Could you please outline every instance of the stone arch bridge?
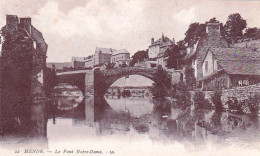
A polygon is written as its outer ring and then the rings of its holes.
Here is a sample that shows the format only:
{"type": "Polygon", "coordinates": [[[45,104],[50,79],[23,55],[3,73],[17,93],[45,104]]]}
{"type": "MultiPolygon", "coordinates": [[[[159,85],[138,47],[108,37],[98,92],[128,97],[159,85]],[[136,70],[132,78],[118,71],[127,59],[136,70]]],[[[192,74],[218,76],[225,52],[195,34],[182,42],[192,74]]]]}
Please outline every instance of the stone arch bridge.
{"type": "MultiPolygon", "coordinates": [[[[95,95],[96,96],[103,96],[106,92],[109,87],[117,80],[120,78],[125,77],[131,75],[140,75],[150,79],[155,82],[159,80],[157,79],[156,74],[156,69],[155,68],[147,69],[136,67],[128,67],[124,68],[117,68],[105,70],[101,70],[97,68],[90,70],[79,70],[75,71],[59,72],[55,75],[57,75],[57,83],[67,83],[76,86],[87,96],[95,95]]],[[[168,82],[164,82],[166,83],[170,82],[171,76],[171,75],[168,71],[167,76],[169,80],[168,82]]]]}

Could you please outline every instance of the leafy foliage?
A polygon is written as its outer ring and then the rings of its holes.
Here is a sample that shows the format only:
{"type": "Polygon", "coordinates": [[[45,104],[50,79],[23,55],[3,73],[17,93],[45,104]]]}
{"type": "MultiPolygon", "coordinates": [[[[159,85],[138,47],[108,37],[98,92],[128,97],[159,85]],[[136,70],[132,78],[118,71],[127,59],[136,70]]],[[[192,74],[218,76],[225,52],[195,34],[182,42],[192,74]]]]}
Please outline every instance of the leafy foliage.
{"type": "Polygon", "coordinates": [[[3,112],[8,114],[3,115],[9,120],[9,125],[5,125],[10,128],[14,125],[14,119],[18,117],[22,125],[26,125],[26,123],[30,117],[30,106],[32,97],[31,96],[31,88],[33,80],[33,75],[35,62],[33,60],[34,55],[35,51],[33,49],[32,44],[32,40],[29,38],[25,38],[23,33],[18,31],[5,35],[5,40],[2,47],[2,70],[3,76],[2,74],[3,88],[4,88],[3,93],[3,97],[2,102],[7,104],[3,106],[3,112]]]}
{"type": "Polygon", "coordinates": [[[221,99],[222,94],[221,91],[217,91],[219,90],[215,91],[212,97],[211,98],[214,105],[215,109],[216,112],[220,112],[223,111],[223,107],[221,99]]]}
{"type": "Polygon", "coordinates": [[[226,24],[224,26],[226,37],[230,43],[232,43],[236,41],[238,39],[243,37],[243,31],[246,27],[247,25],[246,20],[243,19],[239,13],[233,13],[235,14],[230,14],[228,17],[226,24]]]}
{"type": "Polygon", "coordinates": [[[245,30],[244,37],[247,38],[258,38],[256,39],[260,38],[260,29],[255,27],[253,28],[249,28],[245,30]]]}
{"type": "Polygon", "coordinates": [[[188,43],[188,45],[192,45],[196,43],[204,34],[205,36],[206,30],[205,32],[206,28],[206,25],[205,24],[195,23],[191,23],[189,27],[185,34],[185,38],[184,39],[185,43],[188,43]]]}
{"type": "Polygon", "coordinates": [[[229,111],[233,112],[234,111],[241,113],[243,112],[242,107],[242,105],[245,105],[245,102],[244,101],[238,102],[238,101],[236,97],[232,97],[228,99],[227,103],[229,111]]]}
{"type": "Polygon", "coordinates": [[[166,67],[169,68],[179,69],[180,68],[180,64],[181,64],[185,55],[184,50],[185,52],[186,48],[184,44],[184,40],[180,41],[172,48],[170,50],[169,48],[167,52],[169,57],[168,56],[167,63],[166,67]]]}
{"type": "Polygon", "coordinates": [[[110,69],[114,68],[115,64],[116,63],[111,63],[109,62],[108,64],[104,64],[106,65],[106,69],[110,69]]]}
{"type": "Polygon", "coordinates": [[[254,96],[250,96],[248,100],[248,103],[249,109],[252,115],[258,115],[260,107],[260,94],[258,93],[257,92],[254,96]]]}
{"type": "Polygon", "coordinates": [[[195,83],[196,85],[196,79],[194,73],[194,69],[192,67],[188,66],[185,68],[185,73],[186,85],[188,89],[189,90],[193,90],[194,88],[195,83]]]}
{"type": "Polygon", "coordinates": [[[170,83],[171,85],[170,78],[169,79],[168,75],[166,71],[162,69],[163,68],[159,66],[157,69],[156,73],[155,74],[155,83],[153,83],[153,85],[151,89],[152,93],[152,95],[156,98],[164,98],[167,94],[168,96],[167,90],[168,92],[168,88],[169,90],[171,86],[170,83]]]}
{"type": "Polygon", "coordinates": [[[183,81],[180,81],[176,86],[176,92],[175,97],[177,100],[177,105],[181,107],[183,109],[185,109],[191,105],[191,96],[187,88],[187,87],[183,81]]]}
{"type": "Polygon", "coordinates": [[[141,62],[145,60],[146,59],[148,59],[148,50],[140,50],[142,51],[138,51],[132,56],[132,60],[130,62],[130,66],[135,66],[133,65],[139,61],[140,62],[141,62]]]}
{"type": "Polygon", "coordinates": [[[205,100],[205,96],[203,92],[199,91],[195,91],[194,98],[193,97],[194,103],[195,110],[196,109],[203,109],[207,110],[208,109],[212,109],[212,105],[210,103],[206,98],[205,100]]]}

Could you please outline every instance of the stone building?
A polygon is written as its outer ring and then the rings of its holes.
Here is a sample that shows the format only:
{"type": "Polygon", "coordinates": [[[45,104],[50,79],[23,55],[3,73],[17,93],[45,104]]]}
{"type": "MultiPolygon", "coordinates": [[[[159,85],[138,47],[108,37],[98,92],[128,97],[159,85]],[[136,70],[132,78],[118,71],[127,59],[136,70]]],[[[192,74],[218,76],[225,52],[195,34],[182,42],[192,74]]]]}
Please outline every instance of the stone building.
{"type": "Polygon", "coordinates": [[[202,72],[203,70],[202,87],[206,90],[223,89],[241,86],[253,85],[259,83],[260,83],[260,53],[250,48],[212,48],[207,51],[205,58],[203,59],[202,72]]]}
{"type": "Polygon", "coordinates": [[[204,59],[207,52],[210,48],[227,48],[229,47],[228,43],[226,39],[220,35],[220,23],[217,21],[213,21],[212,23],[208,23],[206,27],[206,34],[200,38],[200,40],[196,43],[187,48],[187,54],[188,54],[185,58],[185,66],[190,66],[194,68],[194,73],[197,80],[199,80],[203,78],[202,64],[203,59],[204,59]]]}
{"type": "Polygon", "coordinates": [[[153,59],[157,58],[158,54],[164,49],[166,49],[173,46],[174,44],[175,46],[175,42],[174,38],[173,40],[171,40],[167,37],[164,37],[164,36],[162,33],[162,37],[155,41],[154,42],[154,38],[151,39],[151,45],[149,47],[148,51],[148,55],[149,59],[153,59]]]}
{"type": "Polygon", "coordinates": [[[72,57],[71,64],[72,62],[72,67],[75,69],[83,69],[85,66],[85,62],[87,58],[88,57],[72,57]]]}
{"type": "Polygon", "coordinates": [[[167,60],[169,56],[168,53],[169,55],[169,51],[171,47],[162,47],[164,48],[160,48],[160,52],[158,54],[156,58],[156,63],[158,67],[159,65],[164,69],[168,68],[166,67],[167,63],[167,60]]]}
{"type": "Polygon", "coordinates": [[[94,57],[94,66],[101,66],[106,63],[109,63],[112,55],[112,53],[116,51],[116,49],[108,48],[102,48],[96,47],[94,57]]]}
{"type": "Polygon", "coordinates": [[[91,55],[87,57],[72,57],[72,61],[70,62],[72,62],[72,66],[74,69],[78,69],[91,68],[94,66],[94,57],[95,56],[91,55]]]}
{"type": "Polygon", "coordinates": [[[130,53],[125,49],[120,49],[122,50],[118,50],[113,52],[110,61],[111,59],[111,63],[115,63],[115,67],[118,67],[123,64],[129,65],[130,59],[130,53]]]}
{"type": "Polygon", "coordinates": [[[227,40],[221,36],[220,31],[220,23],[216,20],[206,24],[206,34],[196,43],[188,48],[187,51],[188,54],[185,59],[185,65],[194,68],[194,73],[197,81],[197,85],[205,90],[210,90],[219,89],[230,88],[238,86],[251,85],[260,82],[260,68],[259,64],[260,56],[258,52],[254,49],[246,47],[240,47],[228,44],[227,40]]]}
{"type": "Polygon", "coordinates": [[[85,62],[85,68],[93,68],[94,64],[94,56],[92,55],[88,57],[87,58],[85,62]]]}
{"type": "MultiPolygon", "coordinates": [[[[39,121],[38,118],[33,118],[33,110],[39,110],[39,107],[46,98],[48,92],[46,87],[48,83],[47,78],[46,58],[48,45],[46,43],[41,32],[34,27],[30,17],[20,18],[15,15],[6,15],[6,23],[1,30],[1,42],[0,73],[0,81],[2,92],[0,100],[1,108],[1,115],[0,119],[2,124],[2,132],[12,132],[15,128],[13,127],[24,128],[27,134],[28,133],[35,130],[34,126],[38,126],[43,120],[39,121]],[[31,124],[28,128],[28,120],[31,124]]],[[[37,131],[40,135],[45,135],[45,127],[42,123],[42,131],[37,131]]]]}
{"type": "Polygon", "coordinates": [[[31,42],[32,47],[31,49],[31,53],[35,55],[32,56],[35,64],[34,63],[33,72],[33,76],[32,93],[35,100],[44,97],[44,91],[43,87],[44,81],[43,76],[45,71],[46,63],[46,57],[48,45],[46,43],[41,32],[35,28],[32,24],[31,19],[30,17],[19,18],[15,15],[6,15],[6,25],[1,29],[4,41],[6,37],[11,36],[18,33],[22,34],[23,39],[25,40],[29,39],[31,42]]]}

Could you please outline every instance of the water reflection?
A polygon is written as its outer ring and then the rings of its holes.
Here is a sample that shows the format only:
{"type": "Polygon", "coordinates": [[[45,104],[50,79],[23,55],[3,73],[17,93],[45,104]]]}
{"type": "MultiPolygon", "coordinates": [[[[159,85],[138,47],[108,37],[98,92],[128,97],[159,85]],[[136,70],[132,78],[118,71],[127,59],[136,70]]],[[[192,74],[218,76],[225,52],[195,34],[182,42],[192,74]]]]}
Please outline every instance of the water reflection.
{"type": "MultiPolygon", "coordinates": [[[[96,134],[93,136],[97,137],[107,135],[112,135],[120,137],[122,134],[129,137],[147,135],[151,140],[156,141],[172,143],[175,141],[183,142],[187,141],[196,143],[213,142],[223,142],[231,138],[237,137],[243,141],[244,139],[252,141],[260,141],[259,130],[259,118],[257,117],[253,118],[245,115],[238,115],[226,112],[220,113],[215,113],[214,111],[192,110],[188,109],[184,111],[173,106],[169,100],[155,100],[123,98],[119,99],[111,98],[98,98],[94,99],[88,98],[84,100],[84,104],[80,104],[81,108],[75,108],[68,112],[66,111],[56,115],[56,121],[62,128],[66,124],[66,129],[82,137],[88,138],[90,134],[96,134]],[[81,128],[87,130],[89,131],[82,131],[81,128]],[[66,116],[65,114],[69,114],[71,116],[66,116]],[[253,133],[254,137],[251,137],[253,133]]],[[[48,133],[60,134],[60,131],[53,129],[51,120],[49,120],[48,127],[48,133]]],[[[48,137],[51,141],[52,134],[48,135],[48,137]]],[[[65,136],[69,132],[65,132],[65,136]]]]}
{"type": "MultiPolygon", "coordinates": [[[[166,100],[152,100],[141,98],[137,99],[133,98],[121,98],[121,99],[98,97],[89,97],[80,102],[75,100],[77,106],[67,110],[59,109],[57,100],[48,101],[48,103],[43,103],[33,106],[32,110],[32,122],[35,126],[33,128],[34,133],[38,136],[45,136],[46,142],[50,147],[54,146],[57,142],[68,143],[75,139],[81,140],[98,139],[103,136],[109,136],[120,140],[122,136],[130,138],[141,138],[145,136],[149,140],[157,142],[172,143],[176,141],[181,142],[190,142],[196,144],[202,144],[208,142],[231,144],[235,142],[250,143],[260,141],[259,127],[260,123],[259,117],[252,117],[245,115],[239,115],[227,112],[217,113],[213,111],[193,110],[190,109],[182,110],[172,105],[170,101],[166,100]]],[[[2,139],[2,143],[7,141],[2,139]]]]}

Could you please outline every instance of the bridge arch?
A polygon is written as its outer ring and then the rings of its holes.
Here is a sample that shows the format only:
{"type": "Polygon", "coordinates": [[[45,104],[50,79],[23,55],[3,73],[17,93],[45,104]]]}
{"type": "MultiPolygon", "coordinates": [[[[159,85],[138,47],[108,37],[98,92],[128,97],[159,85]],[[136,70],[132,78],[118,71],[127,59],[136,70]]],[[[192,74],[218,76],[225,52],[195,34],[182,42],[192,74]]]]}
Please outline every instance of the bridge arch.
{"type": "Polygon", "coordinates": [[[127,74],[119,75],[118,77],[114,77],[109,80],[108,80],[106,85],[104,85],[105,88],[103,89],[107,91],[116,81],[127,76],[134,76],[135,75],[144,77],[154,82],[155,82],[155,78],[152,77],[148,75],[141,73],[130,73],[132,74],[127,74]]]}
{"type": "Polygon", "coordinates": [[[84,96],[85,92],[85,72],[81,72],[83,73],[78,73],[60,74],[58,72],[57,77],[57,83],[56,85],[63,83],[69,84],[70,85],[75,86],[80,89],[80,90],[83,94],[84,96]]]}
{"type": "Polygon", "coordinates": [[[95,95],[102,96],[103,96],[111,85],[117,80],[123,77],[133,75],[139,75],[147,78],[151,80],[156,83],[158,80],[156,76],[156,73],[157,69],[146,69],[134,67],[127,67],[129,68],[125,68],[106,70],[96,70],[95,73],[95,81],[94,85],[95,89],[95,95]]]}

